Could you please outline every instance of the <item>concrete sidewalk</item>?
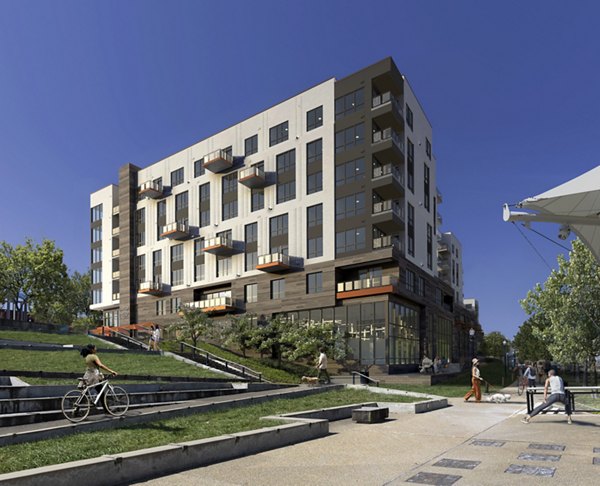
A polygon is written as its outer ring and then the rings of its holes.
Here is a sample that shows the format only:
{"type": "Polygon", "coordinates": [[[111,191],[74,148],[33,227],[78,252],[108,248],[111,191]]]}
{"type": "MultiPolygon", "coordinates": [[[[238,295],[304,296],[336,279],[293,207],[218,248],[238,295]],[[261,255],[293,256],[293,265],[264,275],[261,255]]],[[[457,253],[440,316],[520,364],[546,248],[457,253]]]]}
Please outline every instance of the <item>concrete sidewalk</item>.
{"type": "Polygon", "coordinates": [[[460,399],[450,399],[451,407],[423,414],[391,413],[389,420],[381,424],[357,424],[348,420],[330,423],[330,436],[247,457],[159,478],[139,484],[158,486],[171,486],[197,484],[212,486],[255,485],[287,486],[313,484],[324,485],[394,485],[411,483],[441,485],[530,485],[545,484],[582,486],[599,484],[600,462],[600,415],[575,414],[573,425],[567,425],[564,414],[540,415],[527,425],[520,423],[526,407],[525,399],[513,393],[513,401],[504,404],[464,402],[460,399]]]}

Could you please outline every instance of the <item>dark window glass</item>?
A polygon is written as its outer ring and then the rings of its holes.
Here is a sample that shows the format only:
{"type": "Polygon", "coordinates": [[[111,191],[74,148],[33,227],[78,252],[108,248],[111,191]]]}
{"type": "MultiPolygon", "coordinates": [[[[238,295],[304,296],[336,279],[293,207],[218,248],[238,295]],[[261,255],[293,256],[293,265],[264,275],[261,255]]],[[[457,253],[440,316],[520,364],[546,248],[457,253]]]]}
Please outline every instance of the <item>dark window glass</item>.
{"type": "Polygon", "coordinates": [[[194,163],[194,177],[196,178],[205,174],[204,163],[204,158],[197,160],[194,163]]]}
{"type": "Polygon", "coordinates": [[[364,158],[360,158],[345,163],[341,165],[336,166],[335,175],[335,181],[337,186],[363,181],[365,176],[365,163],[364,158]]]}
{"type": "Polygon", "coordinates": [[[429,160],[431,160],[432,152],[432,148],[431,143],[427,137],[426,140],[426,155],[428,156],[429,160]]]}
{"type": "Polygon", "coordinates": [[[277,203],[280,203],[295,199],[296,194],[295,173],[295,149],[294,149],[287,152],[277,155],[276,159],[277,179],[277,203]]]}
{"type": "Polygon", "coordinates": [[[308,249],[307,256],[309,259],[323,256],[323,240],[321,235],[316,237],[308,239],[308,249]]]}
{"type": "Polygon", "coordinates": [[[200,186],[200,223],[200,227],[207,227],[210,223],[210,183],[207,183],[200,186]]]}
{"type": "Polygon", "coordinates": [[[280,235],[284,235],[288,233],[288,214],[277,216],[270,219],[270,237],[272,237],[280,235]]]}
{"type": "Polygon", "coordinates": [[[312,142],[307,143],[306,147],[307,151],[307,165],[318,163],[322,163],[322,139],[319,139],[312,142]]]}
{"type": "Polygon", "coordinates": [[[407,125],[411,128],[411,131],[413,128],[413,113],[407,103],[406,105],[406,121],[407,125]]]}
{"type": "Polygon", "coordinates": [[[322,225],[322,203],[317,205],[313,206],[307,208],[307,224],[309,228],[317,226],[322,225]]]}
{"type": "Polygon", "coordinates": [[[407,203],[407,224],[408,242],[408,246],[407,250],[409,255],[414,257],[415,253],[414,228],[414,207],[409,203],[407,203]]]}
{"type": "Polygon", "coordinates": [[[322,276],[322,272],[318,272],[312,273],[306,275],[307,284],[306,293],[311,294],[318,293],[323,291],[322,276]]]}
{"type": "Polygon", "coordinates": [[[414,144],[407,137],[407,186],[410,191],[414,194],[414,144]]]}
{"type": "Polygon", "coordinates": [[[427,268],[432,269],[433,260],[432,255],[433,241],[432,243],[433,237],[432,227],[428,222],[427,227],[427,268]]]}
{"type": "Polygon", "coordinates": [[[186,190],[186,192],[175,195],[176,211],[179,211],[187,208],[188,206],[188,193],[186,190]]]}
{"type": "Polygon", "coordinates": [[[244,299],[246,303],[254,303],[258,302],[258,286],[255,282],[254,284],[251,284],[245,285],[244,290],[244,299]]]}
{"type": "Polygon", "coordinates": [[[319,127],[323,125],[323,108],[324,107],[320,106],[316,108],[307,112],[307,131],[309,131],[319,127]]]}
{"type": "Polygon", "coordinates": [[[338,98],[335,101],[335,119],[337,120],[362,109],[364,104],[364,92],[363,87],[353,92],[338,98]]]}
{"type": "Polygon", "coordinates": [[[365,227],[360,227],[344,231],[336,232],[336,253],[339,254],[365,249],[365,227]]]}
{"type": "Polygon", "coordinates": [[[424,206],[427,211],[431,210],[430,209],[430,170],[426,163],[425,165],[424,163],[424,206]]]}
{"type": "Polygon", "coordinates": [[[336,220],[340,220],[357,216],[358,215],[364,214],[366,205],[365,200],[365,193],[363,192],[358,193],[336,199],[336,220]]]}
{"type": "Polygon", "coordinates": [[[251,155],[258,152],[258,135],[254,135],[244,140],[246,141],[244,143],[245,151],[244,153],[246,157],[247,156],[251,155]]]}
{"type": "Polygon", "coordinates": [[[184,168],[181,168],[171,172],[171,186],[174,187],[183,183],[184,181],[184,168]]]}
{"type": "Polygon", "coordinates": [[[307,194],[311,194],[322,190],[322,171],[307,175],[307,194]]]}
{"type": "Polygon", "coordinates": [[[364,143],[364,124],[361,123],[335,133],[335,149],[336,153],[342,152],[364,143]]]}
{"type": "Polygon", "coordinates": [[[264,208],[264,189],[261,188],[257,189],[251,189],[251,212],[253,212],[264,208]]]}
{"type": "Polygon", "coordinates": [[[270,138],[269,137],[270,142],[269,146],[273,146],[282,142],[288,140],[289,133],[288,124],[288,120],[274,127],[270,128],[269,134],[270,138]]]}
{"type": "Polygon", "coordinates": [[[279,280],[274,280],[270,282],[271,286],[271,299],[275,300],[279,300],[285,298],[285,279],[277,279],[279,280]]]}
{"type": "Polygon", "coordinates": [[[223,203],[222,213],[222,219],[223,221],[234,218],[238,216],[238,202],[236,199],[235,201],[231,201],[229,202],[223,203]]]}
{"type": "Polygon", "coordinates": [[[230,174],[223,177],[222,180],[222,194],[226,194],[234,192],[237,193],[237,173],[234,172],[230,174]]]}

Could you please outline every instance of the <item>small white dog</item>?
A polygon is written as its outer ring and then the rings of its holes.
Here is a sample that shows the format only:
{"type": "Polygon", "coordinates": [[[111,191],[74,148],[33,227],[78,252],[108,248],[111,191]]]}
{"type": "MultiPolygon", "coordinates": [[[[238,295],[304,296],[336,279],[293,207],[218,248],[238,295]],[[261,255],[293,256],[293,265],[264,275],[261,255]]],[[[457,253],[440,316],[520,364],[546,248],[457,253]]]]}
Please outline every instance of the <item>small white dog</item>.
{"type": "Polygon", "coordinates": [[[496,394],[488,395],[485,397],[486,401],[490,402],[499,403],[503,403],[507,402],[511,399],[511,395],[507,394],[495,393],[496,394]]]}
{"type": "Polygon", "coordinates": [[[310,386],[315,386],[319,384],[318,381],[318,377],[302,376],[301,381],[301,383],[306,384],[310,386]]]}

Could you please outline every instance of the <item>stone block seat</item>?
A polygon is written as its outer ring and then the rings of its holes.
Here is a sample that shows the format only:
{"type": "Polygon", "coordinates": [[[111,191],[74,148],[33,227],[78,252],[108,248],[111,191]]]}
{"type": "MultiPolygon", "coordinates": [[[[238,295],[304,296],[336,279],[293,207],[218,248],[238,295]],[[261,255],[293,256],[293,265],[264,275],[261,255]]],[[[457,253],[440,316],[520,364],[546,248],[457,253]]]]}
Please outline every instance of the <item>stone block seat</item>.
{"type": "Polygon", "coordinates": [[[352,411],[352,420],[358,423],[380,423],[384,421],[389,415],[389,407],[373,407],[363,406],[352,411]]]}

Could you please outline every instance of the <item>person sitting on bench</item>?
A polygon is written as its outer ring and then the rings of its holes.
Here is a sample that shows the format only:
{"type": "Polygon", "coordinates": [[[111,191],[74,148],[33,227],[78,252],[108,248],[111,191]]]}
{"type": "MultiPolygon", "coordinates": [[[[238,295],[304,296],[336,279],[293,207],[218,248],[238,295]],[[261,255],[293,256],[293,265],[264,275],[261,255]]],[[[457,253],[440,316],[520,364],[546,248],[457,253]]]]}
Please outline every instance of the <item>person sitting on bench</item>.
{"type": "Polygon", "coordinates": [[[421,373],[425,373],[429,371],[433,371],[433,361],[426,355],[424,355],[422,362],[422,364],[420,370],[421,373]]]}

